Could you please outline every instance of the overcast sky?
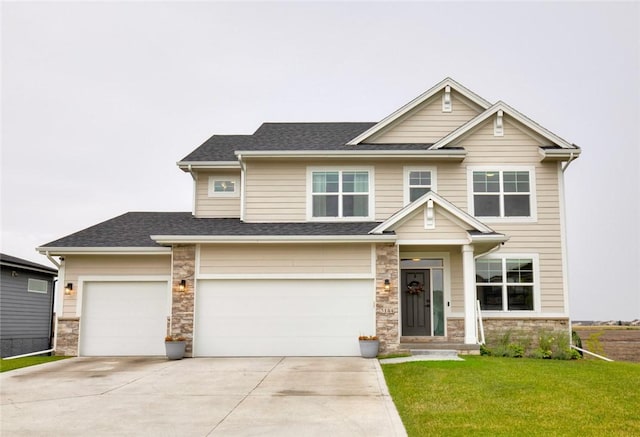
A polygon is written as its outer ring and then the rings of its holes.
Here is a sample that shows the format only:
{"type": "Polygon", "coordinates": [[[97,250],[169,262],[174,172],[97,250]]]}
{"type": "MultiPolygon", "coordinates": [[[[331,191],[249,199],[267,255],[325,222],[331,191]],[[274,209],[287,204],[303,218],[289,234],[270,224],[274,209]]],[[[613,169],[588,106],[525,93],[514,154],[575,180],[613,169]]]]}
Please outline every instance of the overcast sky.
{"type": "Polygon", "coordinates": [[[571,314],[576,320],[640,318],[640,8],[639,3],[435,3],[258,3],[174,2],[60,3],[2,2],[2,252],[48,265],[48,260],[35,252],[35,247],[128,211],[190,211],[192,180],[174,164],[213,134],[250,134],[264,121],[378,121],[449,75],[491,102],[502,100],[565,139],[582,147],[584,153],[565,173],[570,264],[571,314]]]}

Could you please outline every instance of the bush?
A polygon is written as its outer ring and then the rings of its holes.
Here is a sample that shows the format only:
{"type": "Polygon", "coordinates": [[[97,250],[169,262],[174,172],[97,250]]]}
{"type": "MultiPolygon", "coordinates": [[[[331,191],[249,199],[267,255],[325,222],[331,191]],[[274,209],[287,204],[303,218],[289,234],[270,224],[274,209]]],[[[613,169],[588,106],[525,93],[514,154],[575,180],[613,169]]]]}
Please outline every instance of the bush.
{"type": "Polygon", "coordinates": [[[493,341],[489,340],[487,345],[481,345],[481,355],[518,358],[525,357],[544,359],[554,359],[567,360],[580,358],[581,356],[578,352],[570,347],[569,336],[567,333],[544,330],[540,330],[537,335],[538,342],[535,349],[531,348],[532,341],[531,337],[523,333],[514,334],[513,330],[508,330],[501,335],[497,340],[493,341]]]}

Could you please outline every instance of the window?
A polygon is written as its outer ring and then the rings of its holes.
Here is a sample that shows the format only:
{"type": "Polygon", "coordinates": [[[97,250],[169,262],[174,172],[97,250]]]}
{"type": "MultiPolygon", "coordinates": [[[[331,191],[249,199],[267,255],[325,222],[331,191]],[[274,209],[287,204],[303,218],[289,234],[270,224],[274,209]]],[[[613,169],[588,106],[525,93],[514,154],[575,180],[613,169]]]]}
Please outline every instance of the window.
{"type": "Polygon", "coordinates": [[[238,197],[239,193],[238,186],[238,177],[210,177],[209,182],[208,193],[209,197],[238,197]]]}
{"type": "Polygon", "coordinates": [[[28,286],[27,288],[28,292],[39,293],[45,293],[46,295],[48,288],[48,282],[44,280],[35,279],[29,278],[28,281],[28,286]]]}
{"type": "Polygon", "coordinates": [[[316,170],[311,171],[311,202],[310,209],[312,218],[370,218],[371,212],[370,171],[357,169],[324,171],[316,170]]]}
{"type": "Polygon", "coordinates": [[[481,309],[485,311],[534,311],[534,258],[522,258],[497,258],[476,260],[476,280],[477,298],[480,302],[481,309]]]}
{"type": "Polygon", "coordinates": [[[404,172],[405,184],[405,204],[407,204],[414,201],[431,190],[435,191],[436,187],[435,186],[435,168],[427,167],[405,167],[404,172]]]}
{"type": "Polygon", "coordinates": [[[497,169],[472,169],[471,174],[471,185],[470,190],[472,194],[473,215],[477,217],[498,218],[516,218],[535,219],[535,212],[534,193],[532,189],[535,185],[533,178],[534,170],[524,169],[503,170],[497,169]]]}

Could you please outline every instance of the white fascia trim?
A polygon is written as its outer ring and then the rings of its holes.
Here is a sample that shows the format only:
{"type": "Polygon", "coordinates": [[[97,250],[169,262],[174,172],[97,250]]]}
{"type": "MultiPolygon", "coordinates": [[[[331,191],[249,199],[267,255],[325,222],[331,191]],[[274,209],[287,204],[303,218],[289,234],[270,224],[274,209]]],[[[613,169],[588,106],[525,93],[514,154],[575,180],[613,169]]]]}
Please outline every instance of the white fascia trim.
{"type": "MultiPolygon", "coordinates": [[[[56,276],[59,274],[56,271],[52,272],[44,269],[44,266],[42,269],[40,268],[22,265],[9,262],[2,262],[1,265],[7,267],[11,267],[29,271],[44,273],[52,276],[56,276]]],[[[56,270],[54,269],[52,268],[52,270],[56,270]]]]}
{"type": "Polygon", "coordinates": [[[41,253],[48,252],[53,255],[71,255],[90,254],[94,255],[105,254],[113,255],[117,254],[128,255],[162,255],[171,253],[171,248],[165,247],[38,247],[36,250],[41,253]]]}
{"type": "Polygon", "coordinates": [[[442,159],[462,159],[466,157],[466,150],[422,150],[418,151],[414,150],[390,150],[365,150],[361,151],[335,150],[316,151],[304,150],[280,151],[276,150],[268,151],[237,151],[236,155],[245,158],[293,158],[297,157],[302,158],[329,158],[333,157],[344,158],[356,158],[360,159],[365,158],[417,158],[432,157],[442,159]]]}
{"type": "Polygon", "coordinates": [[[539,155],[543,156],[543,160],[549,160],[553,159],[560,160],[569,160],[578,158],[581,153],[581,149],[577,148],[573,148],[569,150],[561,149],[545,149],[539,148],[539,155]]]}
{"type": "Polygon", "coordinates": [[[192,169],[236,169],[240,168],[240,163],[236,161],[180,161],[176,163],[178,167],[184,171],[189,171],[190,167],[192,169]]]}
{"type": "Polygon", "coordinates": [[[436,246],[453,245],[451,246],[466,245],[471,243],[470,239],[413,239],[409,240],[397,240],[396,245],[410,245],[431,246],[435,245],[436,246]]]}
{"type": "Polygon", "coordinates": [[[239,236],[235,235],[227,236],[210,236],[152,235],[151,238],[160,244],[185,243],[195,244],[202,243],[225,243],[248,244],[271,243],[294,244],[314,242],[328,243],[340,243],[351,242],[355,243],[368,242],[395,242],[397,237],[394,235],[371,235],[341,236],[319,235],[307,236],[303,235],[279,236],[239,236]]]}
{"type": "Polygon", "coordinates": [[[405,207],[375,228],[369,233],[374,234],[380,234],[408,216],[425,204],[429,200],[433,200],[439,206],[452,215],[473,228],[481,232],[488,233],[494,233],[493,229],[478,220],[460,209],[433,191],[430,191],[421,197],[405,207]]]}
{"type": "Polygon", "coordinates": [[[471,242],[478,243],[500,243],[508,241],[509,237],[505,235],[501,234],[498,235],[492,234],[488,235],[470,235],[471,242]]]}
{"type": "Polygon", "coordinates": [[[549,131],[502,101],[498,102],[480,114],[446,136],[434,144],[430,149],[439,149],[448,145],[453,141],[459,138],[501,110],[506,114],[518,121],[527,127],[553,143],[565,149],[569,149],[576,150],[575,146],[549,131]]]}
{"type": "Polygon", "coordinates": [[[492,104],[484,99],[450,78],[445,79],[394,112],[358,136],[347,143],[347,145],[356,145],[366,139],[373,135],[392,123],[396,120],[436,94],[448,86],[459,93],[480,106],[485,109],[489,108],[492,104]]]}
{"type": "Polygon", "coordinates": [[[333,279],[375,279],[375,275],[369,273],[357,274],[322,273],[284,274],[255,273],[253,274],[201,274],[197,276],[197,280],[236,280],[259,279],[288,280],[324,279],[330,280],[333,279]]]}

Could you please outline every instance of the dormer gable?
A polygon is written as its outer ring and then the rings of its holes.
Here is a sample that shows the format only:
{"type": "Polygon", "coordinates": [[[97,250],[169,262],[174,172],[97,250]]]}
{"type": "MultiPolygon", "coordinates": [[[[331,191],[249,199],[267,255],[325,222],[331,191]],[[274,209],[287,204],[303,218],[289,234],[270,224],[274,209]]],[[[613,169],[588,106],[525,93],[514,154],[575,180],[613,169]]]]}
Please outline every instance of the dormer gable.
{"type": "Polygon", "coordinates": [[[447,134],[476,116],[491,106],[489,102],[450,78],[446,78],[442,81],[368,129],[347,143],[347,145],[370,144],[400,144],[415,143],[432,144],[447,134]]]}

